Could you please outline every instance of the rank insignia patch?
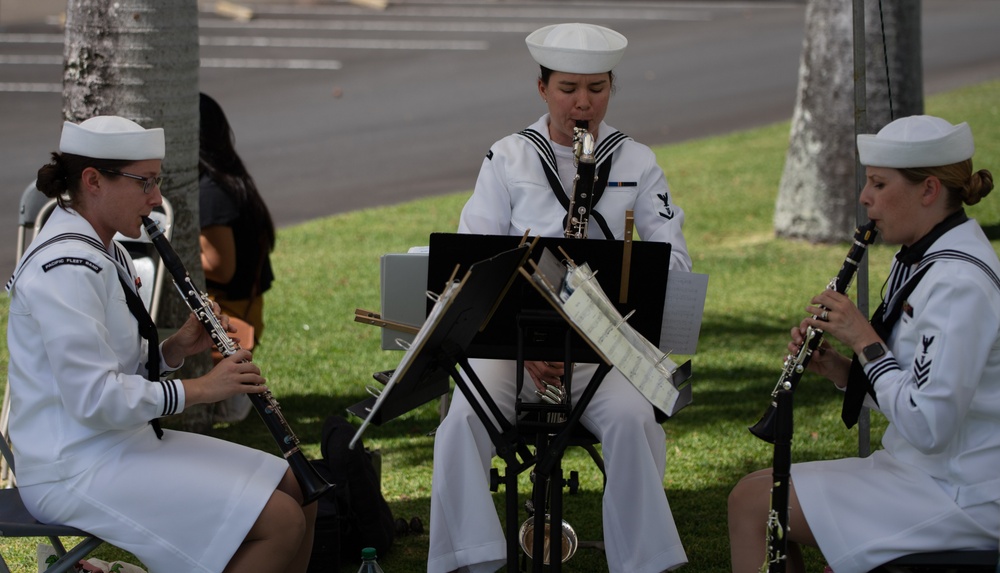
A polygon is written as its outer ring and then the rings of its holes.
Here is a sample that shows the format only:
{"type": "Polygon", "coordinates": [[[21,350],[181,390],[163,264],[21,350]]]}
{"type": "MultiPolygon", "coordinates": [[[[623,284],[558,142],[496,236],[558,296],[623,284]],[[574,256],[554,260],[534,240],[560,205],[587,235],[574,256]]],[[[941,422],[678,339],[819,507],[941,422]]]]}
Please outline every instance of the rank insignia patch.
{"type": "Polygon", "coordinates": [[[669,220],[673,219],[675,213],[669,202],[669,195],[665,193],[663,194],[657,194],[657,197],[662,201],[663,205],[663,210],[657,212],[660,216],[669,220]]]}
{"type": "Polygon", "coordinates": [[[916,384],[918,388],[925,384],[929,379],[932,363],[933,346],[936,336],[926,334],[921,336],[921,342],[920,351],[914,359],[913,372],[916,384]]]}

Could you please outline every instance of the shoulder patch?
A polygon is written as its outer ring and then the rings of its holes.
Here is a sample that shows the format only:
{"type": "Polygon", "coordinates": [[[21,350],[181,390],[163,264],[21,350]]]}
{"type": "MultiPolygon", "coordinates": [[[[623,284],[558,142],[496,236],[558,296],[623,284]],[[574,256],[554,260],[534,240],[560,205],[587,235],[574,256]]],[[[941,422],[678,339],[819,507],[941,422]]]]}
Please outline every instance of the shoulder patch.
{"type": "Polygon", "coordinates": [[[85,266],[96,273],[100,273],[103,267],[87,259],[76,257],[60,257],[42,265],[43,272],[47,272],[56,267],[69,264],[70,265],[85,266]]]}

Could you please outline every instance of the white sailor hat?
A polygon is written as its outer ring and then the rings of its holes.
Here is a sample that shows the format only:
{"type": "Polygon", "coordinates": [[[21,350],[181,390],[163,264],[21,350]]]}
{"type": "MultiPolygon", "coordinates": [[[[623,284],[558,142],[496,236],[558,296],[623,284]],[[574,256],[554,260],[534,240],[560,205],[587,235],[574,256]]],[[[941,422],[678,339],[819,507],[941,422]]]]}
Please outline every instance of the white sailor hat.
{"type": "Polygon", "coordinates": [[[971,158],[974,153],[974,145],[972,133],[967,123],[953,125],[947,121],[938,117],[923,115],[916,115],[900,118],[890,123],[881,129],[877,135],[861,134],[857,136],[858,151],[861,164],[868,166],[899,168],[933,167],[954,164],[971,158]]]}
{"type": "Polygon", "coordinates": [[[534,60],[542,66],[554,71],[581,74],[592,74],[608,72],[620,61],[627,45],[627,40],[623,35],[610,29],[596,25],[580,23],[564,23],[540,28],[526,37],[526,44],[534,60]]]}
{"type": "Polygon", "coordinates": [[[137,123],[119,116],[96,116],[80,123],[64,122],[59,147],[60,152],[98,159],[133,160],[163,159],[165,155],[165,142],[163,128],[145,129],[137,123]]]}

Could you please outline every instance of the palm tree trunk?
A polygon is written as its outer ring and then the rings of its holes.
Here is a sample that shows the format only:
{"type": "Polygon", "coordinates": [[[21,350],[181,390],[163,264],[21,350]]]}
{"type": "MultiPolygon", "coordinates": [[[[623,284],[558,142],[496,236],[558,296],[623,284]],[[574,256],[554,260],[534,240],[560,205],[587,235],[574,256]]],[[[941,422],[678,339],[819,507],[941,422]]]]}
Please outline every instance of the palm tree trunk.
{"type": "MultiPolygon", "coordinates": [[[[855,225],[857,188],[855,177],[854,72],[852,36],[854,23],[851,3],[810,0],[807,6],[805,36],[800,69],[798,94],[791,127],[790,142],[775,208],[774,224],[777,236],[820,242],[840,242],[849,238],[855,225]]],[[[882,0],[865,4],[866,79],[868,132],[875,132],[891,120],[889,93],[891,88],[893,118],[923,113],[922,63],[920,52],[919,0],[882,0]]]]}
{"type": "MultiPolygon", "coordinates": [[[[166,157],[163,163],[164,185],[161,191],[174,210],[171,244],[180,256],[196,284],[205,284],[200,262],[198,202],[198,85],[199,53],[197,0],[69,0],[67,8],[63,87],[65,119],[76,122],[98,115],[121,115],[147,127],[164,127],[166,142],[166,157]]],[[[156,321],[162,329],[176,328],[186,319],[190,312],[179,296],[164,296],[156,321]]],[[[196,408],[185,412],[184,425],[197,430],[207,429],[211,421],[211,408],[196,408]]],[[[208,353],[186,361],[182,376],[197,376],[212,367],[208,353]]]]}

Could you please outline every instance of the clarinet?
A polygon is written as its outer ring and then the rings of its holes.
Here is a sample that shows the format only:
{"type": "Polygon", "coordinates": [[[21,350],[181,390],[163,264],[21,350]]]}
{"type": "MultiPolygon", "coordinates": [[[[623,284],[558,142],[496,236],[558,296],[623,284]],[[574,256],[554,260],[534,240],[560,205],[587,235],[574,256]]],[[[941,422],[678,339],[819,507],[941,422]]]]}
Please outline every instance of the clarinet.
{"type": "Polygon", "coordinates": [[[791,442],[793,430],[793,421],[792,408],[793,392],[789,389],[779,389],[775,398],[776,410],[774,449],[772,471],[771,504],[767,521],[765,543],[767,549],[764,562],[758,573],[785,573],[787,562],[788,505],[791,458],[791,442]]]}
{"type": "MultiPolygon", "coordinates": [[[[574,130],[573,146],[574,160],[578,169],[573,185],[573,192],[568,206],[564,234],[567,239],[586,239],[594,186],[596,181],[596,158],[594,154],[595,140],[593,136],[588,130],[588,122],[584,120],[576,120],[574,130]]],[[[559,387],[548,385],[545,391],[536,391],[536,395],[545,402],[553,405],[566,403],[567,397],[559,387]]],[[[548,416],[548,422],[553,423],[564,421],[565,415],[551,412],[548,416]]]]}
{"type": "MultiPolygon", "coordinates": [[[[793,392],[814,352],[819,347],[824,331],[808,327],[804,342],[797,355],[787,355],[780,379],[772,394],[772,400],[762,419],[749,430],[758,437],[774,444],[773,454],[771,500],[766,527],[766,554],[759,573],[785,573],[787,564],[788,507],[793,425],[793,392]]],[[[874,242],[877,232],[872,221],[856,230],[853,243],[837,276],[831,280],[826,288],[841,293],[846,292],[869,245],[874,242]]]]}
{"type": "Polygon", "coordinates": [[[564,233],[566,238],[587,238],[587,229],[593,198],[593,191],[596,179],[596,158],[594,154],[595,141],[593,135],[587,130],[588,122],[584,120],[577,120],[574,128],[573,149],[578,171],[574,179],[573,191],[568,208],[564,233]]]}
{"type": "MultiPolygon", "coordinates": [[[[823,330],[809,327],[805,335],[805,339],[797,354],[786,356],[782,373],[771,395],[772,401],[762,418],[753,426],[749,428],[750,432],[762,440],[773,443],[775,439],[775,422],[776,398],[780,390],[794,390],[806,369],[814,351],[819,347],[823,336],[823,330]]],[[[877,232],[872,221],[856,229],[852,245],[837,276],[832,279],[826,288],[842,294],[848,289],[867,248],[876,238],[877,232]]]]}
{"type": "MultiPolygon", "coordinates": [[[[142,217],[143,224],[150,239],[172,277],[175,286],[188,306],[209,333],[218,351],[225,357],[230,357],[242,348],[229,337],[219,319],[212,310],[212,303],[207,294],[196,288],[181,260],[164,235],[157,222],[147,217],[142,217]]],[[[267,390],[262,393],[246,394],[269,430],[290,467],[302,491],[305,505],[315,501],[333,487],[315,469],[298,447],[300,441],[288,424],[271,392],[267,390]]]]}

